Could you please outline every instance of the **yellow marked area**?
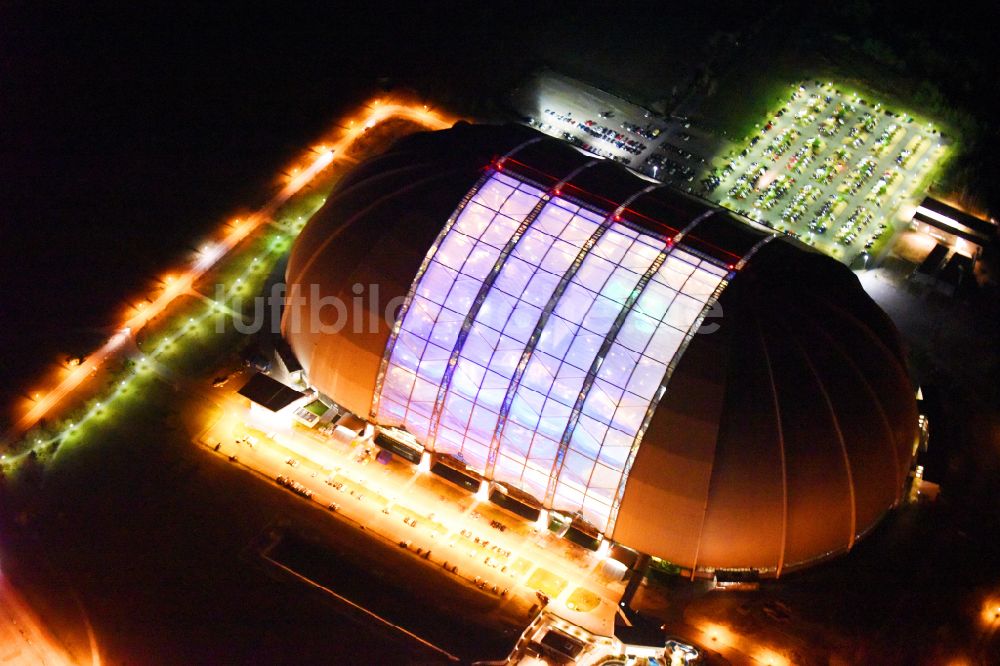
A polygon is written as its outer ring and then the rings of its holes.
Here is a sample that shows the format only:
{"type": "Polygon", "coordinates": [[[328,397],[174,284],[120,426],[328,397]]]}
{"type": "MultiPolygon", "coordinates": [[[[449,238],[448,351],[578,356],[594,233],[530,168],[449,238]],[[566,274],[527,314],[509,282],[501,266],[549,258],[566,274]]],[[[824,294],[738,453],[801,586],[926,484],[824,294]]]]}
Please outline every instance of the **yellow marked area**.
{"type": "Polygon", "coordinates": [[[435,538],[438,536],[443,536],[448,533],[448,529],[445,525],[440,522],[434,521],[426,520],[423,524],[427,529],[432,530],[435,534],[435,538]]]}
{"type": "Polygon", "coordinates": [[[577,587],[570,595],[566,602],[567,607],[573,610],[584,612],[590,612],[600,605],[601,598],[593,592],[582,587],[577,587]]]}
{"type": "Polygon", "coordinates": [[[559,596],[566,587],[567,581],[563,578],[554,574],[543,568],[537,568],[527,582],[527,586],[541,592],[550,598],[554,599],[559,596]]]}
{"type": "Polygon", "coordinates": [[[511,567],[512,571],[518,576],[526,574],[532,568],[532,563],[528,560],[519,556],[511,567]]]}
{"type": "Polygon", "coordinates": [[[402,518],[416,521],[421,526],[425,521],[425,517],[421,514],[406,507],[401,505],[394,505],[392,508],[393,513],[398,515],[402,518]]]}

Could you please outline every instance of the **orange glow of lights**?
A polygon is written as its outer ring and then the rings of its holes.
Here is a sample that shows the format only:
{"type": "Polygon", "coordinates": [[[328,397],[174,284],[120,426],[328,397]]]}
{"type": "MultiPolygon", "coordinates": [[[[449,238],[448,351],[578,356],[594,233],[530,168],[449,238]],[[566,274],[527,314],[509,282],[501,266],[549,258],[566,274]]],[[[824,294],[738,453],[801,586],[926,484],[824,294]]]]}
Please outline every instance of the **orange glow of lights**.
{"type": "Polygon", "coordinates": [[[980,614],[981,623],[986,627],[1000,627],[1000,598],[992,598],[984,601],[980,614]]]}
{"type": "MultiPolygon", "coordinates": [[[[71,658],[51,634],[49,628],[44,625],[34,610],[8,580],[5,576],[0,575],[0,604],[4,609],[4,622],[9,620],[15,631],[11,631],[12,641],[10,645],[5,644],[5,662],[14,665],[23,665],[40,663],[69,666],[80,662],[71,658]]],[[[93,666],[100,666],[102,662],[88,622],[88,630],[91,634],[91,653],[89,663],[93,666]]]]}
{"type": "Polygon", "coordinates": [[[718,624],[710,623],[703,626],[703,631],[711,643],[716,644],[721,644],[728,645],[731,641],[731,633],[727,628],[718,624]]]}
{"type": "Polygon", "coordinates": [[[765,666],[790,666],[791,662],[784,656],[778,653],[768,649],[762,649],[754,655],[754,659],[765,666]]]}
{"type": "MultiPolygon", "coordinates": [[[[419,105],[403,101],[374,99],[368,104],[369,112],[362,122],[364,129],[352,129],[344,131],[340,139],[320,155],[287,184],[266,206],[245,221],[237,218],[227,223],[232,226],[215,248],[218,254],[209,261],[202,262],[180,276],[167,276],[164,281],[169,285],[176,280],[177,284],[164,289],[155,299],[135,305],[137,311],[145,311],[124,322],[122,328],[132,329],[125,336],[142,327],[148,319],[162,313],[176,297],[191,285],[257,227],[268,222],[275,211],[310,182],[318,173],[344,153],[347,148],[360,138],[365,130],[392,118],[399,118],[412,121],[434,130],[448,128],[457,118],[447,118],[419,105]]],[[[92,371],[96,372],[107,360],[117,354],[126,337],[119,337],[110,341],[90,355],[85,363],[62,366],[69,371],[59,384],[46,394],[3,435],[3,440],[18,435],[29,429],[56,407],[64,397],[78,388],[92,371]]],[[[348,124],[353,128],[356,122],[352,119],[348,124]]]]}

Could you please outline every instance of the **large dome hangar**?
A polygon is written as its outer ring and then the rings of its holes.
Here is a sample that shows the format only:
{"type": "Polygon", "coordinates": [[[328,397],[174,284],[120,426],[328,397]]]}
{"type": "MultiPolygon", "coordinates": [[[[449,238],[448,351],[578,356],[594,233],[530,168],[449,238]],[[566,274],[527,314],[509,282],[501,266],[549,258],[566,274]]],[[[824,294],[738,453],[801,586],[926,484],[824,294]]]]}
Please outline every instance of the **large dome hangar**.
{"type": "Polygon", "coordinates": [[[362,305],[322,311],[321,324],[340,316],[343,326],[315,326],[285,308],[282,329],[312,388],[387,431],[406,432],[413,445],[460,474],[526,506],[570,516],[597,535],[695,571],[750,569],[772,576],[846,551],[900,500],[919,437],[916,403],[898,332],[846,267],[793,239],[749,224],[724,209],[674,190],[525,127],[459,124],[448,130],[411,135],[350,172],[293,246],[286,276],[290,292],[362,305]]]}

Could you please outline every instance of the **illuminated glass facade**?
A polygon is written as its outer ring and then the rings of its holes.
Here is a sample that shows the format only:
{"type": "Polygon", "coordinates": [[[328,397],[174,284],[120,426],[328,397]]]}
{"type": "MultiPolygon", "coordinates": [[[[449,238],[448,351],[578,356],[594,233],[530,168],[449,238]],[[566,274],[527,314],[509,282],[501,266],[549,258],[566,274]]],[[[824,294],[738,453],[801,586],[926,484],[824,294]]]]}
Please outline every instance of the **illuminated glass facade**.
{"type": "Polygon", "coordinates": [[[451,454],[488,478],[522,489],[554,509],[576,511],[601,529],[606,528],[629,454],[672,357],[728,271],[656,235],[610,221],[611,213],[600,214],[504,174],[494,173],[483,182],[439,238],[413,288],[398,330],[390,341],[388,362],[376,404],[379,423],[404,426],[432,451],[451,454]]]}
{"type": "Polygon", "coordinates": [[[378,419],[382,423],[404,426],[426,446],[434,407],[444,375],[464,321],[483,285],[484,280],[493,268],[503,249],[543,195],[542,190],[497,173],[483,183],[458,215],[454,223],[437,245],[428,264],[418,280],[393,346],[378,405],[378,419]]]}

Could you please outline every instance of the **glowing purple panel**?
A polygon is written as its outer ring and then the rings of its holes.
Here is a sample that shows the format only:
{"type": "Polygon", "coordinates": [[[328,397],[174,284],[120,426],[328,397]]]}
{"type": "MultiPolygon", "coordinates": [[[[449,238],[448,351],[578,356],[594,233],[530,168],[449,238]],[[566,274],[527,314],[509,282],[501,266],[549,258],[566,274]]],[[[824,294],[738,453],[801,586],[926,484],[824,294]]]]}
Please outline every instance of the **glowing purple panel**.
{"type": "MultiPolygon", "coordinates": [[[[427,266],[415,285],[410,304],[403,318],[387,366],[382,392],[390,402],[380,401],[377,417],[381,423],[404,426],[420,438],[425,438],[441,381],[465,320],[487,276],[495,265],[503,248],[543,194],[540,190],[495,173],[475,194],[459,215],[435,251],[430,252],[427,266]]],[[[476,393],[475,382],[484,374],[500,332],[497,328],[491,334],[482,329],[472,333],[470,351],[483,369],[479,374],[467,367],[457,379],[463,393],[476,393]]],[[[453,410],[448,415],[449,423],[458,423],[462,414],[453,410]]],[[[502,310],[504,303],[497,302],[487,312],[502,310]]]]}
{"type": "Polygon", "coordinates": [[[629,452],[650,404],[666,372],[666,363],[678,349],[686,333],[723,277],[725,270],[705,262],[679,248],[674,250],[648,283],[623,323],[598,370],[596,378],[583,403],[582,415],[571,436],[568,453],[557,482],[554,507],[569,511],[580,510],[587,520],[602,529],[607,527],[614,492],[619,486],[629,452]],[[595,461],[595,466],[585,469],[584,460],[595,461]],[[583,479],[584,470],[590,475],[583,479]]]}
{"type": "Polygon", "coordinates": [[[492,174],[461,211],[418,278],[392,348],[381,389],[377,418],[383,424],[402,425],[435,451],[452,453],[482,472],[496,447],[492,477],[529,493],[556,509],[578,512],[601,529],[607,529],[611,508],[639,428],[673,357],[727,271],[676,246],[667,251],[664,240],[620,225],[600,226],[607,216],[582,208],[505,174],[492,174]],[[426,442],[431,417],[440,415],[435,442],[426,442]],[[440,389],[450,362],[454,363],[446,392],[440,389]],[[543,308],[552,308],[554,294],[561,294],[542,324],[543,308]],[[510,382],[517,369],[521,378],[515,388],[510,382]],[[497,433],[501,412],[506,413],[503,428],[497,433]],[[523,354],[530,342],[536,342],[529,356],[523,354]],[[588,240],[594,245],[581,257],[588,240]]]}
{"type": "MultiPolygon", "coordinates": [[[[621,227],[612,227],[601,236],[570,281],[552,315],[548,319],[514,396],[508,422],[537,430],[524,468],[519,476],[507,476],[510,466],[497,472],[498,479],[526,489],[525,475],[529,469],[540,471],[554,460],[559,442],[569,423],[571,411],[597,354],[635,286],[665,245],[661,240],[621,227]],[[528,394],[536,401],[539,395],[544,396],[542,404],[530,412],[522,408],[522,402],[528,394]],[[544,433],[538,419],[544,414],[544,433]]],[[[498,443],[501,455],[514,446],[506,426],[498,443]]],[[[603,407],[610,421],[615,409],[615,403],[609,399],[603,407]]]]}

